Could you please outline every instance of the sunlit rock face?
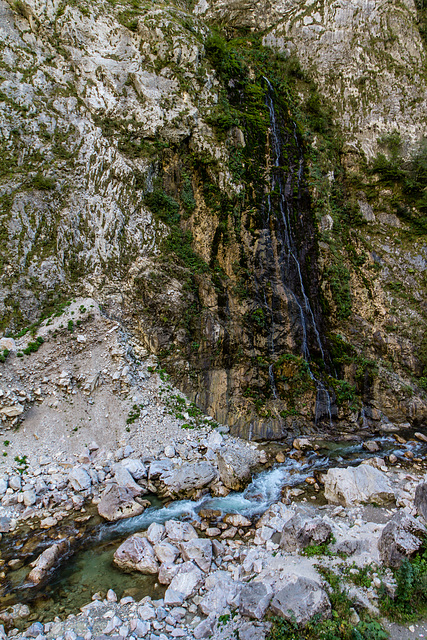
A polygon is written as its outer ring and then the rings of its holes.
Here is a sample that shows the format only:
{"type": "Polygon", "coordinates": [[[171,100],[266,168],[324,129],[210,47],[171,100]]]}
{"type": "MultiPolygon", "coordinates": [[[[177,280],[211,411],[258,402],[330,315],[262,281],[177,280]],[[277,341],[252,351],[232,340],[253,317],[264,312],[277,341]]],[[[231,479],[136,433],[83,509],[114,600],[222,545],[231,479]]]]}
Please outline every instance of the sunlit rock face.
{"type": "Polygon", "coordinates": [[[427,346],[424,351],[426,249],[406,210],[398,209],[402,192],[369,172],[366,161],[383,149],[377,138],[400,131],[399,154],[408,159],[426,130],[425,51],[418,29],[415,6],[410,2],[395,8],[384,2],[302,3],[198,2],[194,7],[151,4],[149,8],[95,2],[89,8],[25,0],[13,5],[0,1],[0,143],[1,203],[0,310],[3,330],[14,331],[29,324],[58,302],[82,293],[102,302],[104,312],[124,322],[136,342],[159,357],[160,365],[205,410],[249,438],[282,438],[298,430],[412,422],[421,423],[427,413],[425,395],[418,383],[427,364],[427,346]],[[222,59],[210,34],[216,24],[222,24],[229,39],[246,31],[263,34],[257,42],[246,39],[226,44],[222,59]],[[226,64],[241,59],[232,70],[226,64]]]}

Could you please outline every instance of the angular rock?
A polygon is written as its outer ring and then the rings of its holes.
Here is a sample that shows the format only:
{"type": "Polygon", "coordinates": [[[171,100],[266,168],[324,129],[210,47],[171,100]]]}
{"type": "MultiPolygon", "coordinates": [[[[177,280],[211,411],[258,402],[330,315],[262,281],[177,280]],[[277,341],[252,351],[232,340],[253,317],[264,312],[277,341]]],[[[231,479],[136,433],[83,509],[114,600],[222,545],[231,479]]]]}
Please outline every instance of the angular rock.
{"type": "Polygon", "coordinates": [[[7,490],[8,486],[8,481],[7,477],[5,478],[0,478],[0,498],[4,496],[7,490]]]}
{"type": "Polygon", "coordinates": [[[171,470],[173,466],[173,462],[169,459],[164,459],[160,460],[155,460],[150,464],[148,476],[150,480],[159,478],[162,474],[166,473],[171,470]]]}
{"type": "Polygon", "coordinates": [[[197,532],[191,524],[174,520],[170,520],[165,522],[165,529],[166,535],[170,541],[177,543],[186,541],[197,538],[197,532]]]}
{"type": "Polygon", "coordinates": [[[114,465],[114,478],[118,486],[126,488],[126,489],[135,496],[139,495],[144,492],[142,487],[136,483],[129,470],[121,462],[114,465]]]}
{"type": "Polygon", "coordinates": [[[377,442],[373,440],[371,440],[363,442],[363,448],[367,451],[372,453],[377,452],[380,450],[380,446],[377,442]]]}
{"type": "Polygon", "coordinates": [[[414,505],[416,510],[418,514],[422,516],[425,521],[427,521],[427,483],[420,483],[416,488],[414,500],[414,505]]]}
{"type": "Polygon", "coordinates": [[[153,545],[161,541],[165,534],[165,527],[163,524],[153,523],[148,527],[146,534],[147,538],[153,545]]]}
{"type": "Polygon", "coordinates": [[[68,550],[68,543],[66,540],[62,540],[44,550],[40,555],[31,565],[33,568],[29,574],[27,579],[36,584],[38,584],[44,580],[49,572],[53,567],[61,556],[68,550]]]}
{"type": "Polygon", "coordinates": [[[159,566],[152,546],[148,540],[140,535],[134,534],[124,541],[115,552],[113,562],[120,568],[124,570],[134,571],[138,571],[144,574],[156,574],[159,570],[159,566]]]}
{"type": "Polygon", "coordinates": [[[237,491],[243,488],[251,479],[251,468],[254,463],[253,459],[244,448],[237,450],[233,449],[221,450],[217,455],[220,478],[225,487],[237,491]]]}
{"type": "Polygon", "coordinates": [[[238,600],[240,592],[243,586],[241,582],[234,581],[228,571],[223,571],[219,570],[208,575],[205,582],[205,587],[207,591],[206,595],[200,601],[199,606],[202,612],[206,615],[215,614],[216,616],[222,614],[226,608],[238,605],[238,600]]]}
{"type": "Polygon", "coordinates": [[[381,560],[386,566],[393,567],[399,567],[404,558],[409,558],[415,554],[421,546],[423,538],[427,532],[426,527],[412,516],[402,511],[398,511],[390,520],[383,529],[378,544],[381,560]]]}
{"type": "Polygon", "coordinates": [[[273,596],[272,592],[269,592],[264,584],[260,582],[252,582],[243,587],[240,593],[240,599],[239,610],[240,614],[249,617],[249,618],[261,620],[263,618],[273,596]]]}
{"type": "Polygon", "coordinates": [[[185,561],[193,560],[205,573],[209,572],[211,566],[213,549],[212,551],[212,544],[211,540],[199,538],[180,543],[180,548],[182,556],[185,561]]]}
{"type": "Polygon", "coordinates": [[[15,491],[20,491],[22,486],[22,481],[21,476],[17,475],[14,475],[9,478],[9,487],[15,491]]]}
{"type": "Polygon", "coordinates": [[[204,576],[203,572],[192,562],[186,562],[179,566],[178,572],[172,580],[165,594],[165,604],[172,604],[171,598],[181,598],[180,602],[182,603],[185,599],[194,594],[196,590],[203,584],[204,576]]]}
{"type": "Polygon", "coordinates": [[[130,473],[134,480],[139,480],[143,478],[147,477],[147,470],[144,464],[139,459],[131,458],[127,458],[122,460],[120,464],[124,468],[130,473]]]}
{"type": "Polygon", "coordinates": [[[24,411],[24,407],[20,404],[18,403],[12,406],[7,406],[3,407],[0,409],[0,413],[8,417],[15,417],[21,415],[24,411]]]}
{"type": "Polygon", "coordinates": [[[26,507],[27,507],[31,506],[35,504],[37,500],[37,495],[35,490],[34,489],[30,489],[23,492],[23,502],[26,507]]]}
{"type": "Polygon", "coordinates": [[[110,485],[103,494],[97,508],[100,515],[107,520],[114,521],[138,515],[144,512],[145,507],[134,500],[134,494],[123,487],[119,487],[118,485],[110,485]]]}
{"type": "Polygon", "coordinates": [[[161,475],[160,479],[163,485],[161,488],[161,493],[166,496],[175,497],[191,495],[194,490],[201,489],[205,487],[216,478],[217,473],[215,468],[207,462],[199,462],[197,463],[187,463],[178,468],[169,470],[161,475]]]}
{"type": "Polygon", "coordinates": [[[85,491],[90,489],[91,485],[91,480],[90,476],[84,468],[78,467],[71,470],[68,477],[69,482],[75,491],[85,491]]]}
{"type": "Polygon", "coordinates": [[[34,622],[26,631],[25,633],[26,637],[31,638],[37,638],[39,635],[44,633],[44,627],[42,623],[38,622],[34,622]]]}
{"type": "Polygon", "coordinates": [[[313,446],[311,442],[308,438],[300,437],[302,438],[295,438],[293,441],[293,447],[299,451],[303,451],[308,449],[312,449],[313,446]]]}
{"type": "Polygon", "coordinates": [[[316,518],[312,519],[296,514],[284,525],[280,540],[280,547],[287,551],[293,551],[304,548],[310,545],[317,545],[325,543],[330,537],[332,533],[332,527],[320,518],[316,518]]]}
{"type": "Polygon", "coordinates": [[[165,542],[160,542],[154,545],[154,551],[160,563],[173,564],[179,554],[179,551],[177,547],[169,543],[164,541],[165,542]]]}
{"type": "Polygon", "coordinates": [[[239,627],[239,640],[265,640],[266,636],[266,630],[263,626],[254,624],[253,622],[248,622],[239,627]]]}
{"type": "Polygon", "coordinates": [[[241,527],[248,527],[252,525],[251,521],[247,518],[240,514],[227,514],[223,519],[224,522],[234,527],[240,528],[241,527]]]}
{"type": "Polygon", "coordinates": [[[194,629],[193,634],[195,639],[198,640],[212,636],[213,630],[216,620],[215,616],[210,616],[204,620],[197,625],[194,629]]]}
{"type": "Polygon", "coordinates": [[[170,584],[177,573],[179,568],[179,565],[164,563],[162,563],[159,570],[158,579],[159,584],[170,584]]]}
{"type": "Polygon", "coordinates": [[[319,584],[312,580],[302,576],[290,575],[286,586],[273,596],[270,607],[274,614],[283,617],[286,621],[295,622],[298,626],[303,627],[315,616],[319,616],[319,619],[324,619],[331,616],[331,607],[329,599],[326,592],[319,584]]]}
{"type": "Polygon", "coordinates": [[[256,524],[257,529],[265,526],[281,532],[286,522],[294,515],[294,511],[288,506],[282,503],[275,503],[269,507],[256,524]]]}
{"type": "Polygon", "coordinates": [[[340,468],[335,468],[329,469],[325,477],[325,497],[329,502],[342,504],[345,506],[351,506],[360,503],[369,503],[386,504],[392,502],[395,498],[393,490],[389,480],[386,474],[368,464],[362,464],[356,467],[340,468]]]}

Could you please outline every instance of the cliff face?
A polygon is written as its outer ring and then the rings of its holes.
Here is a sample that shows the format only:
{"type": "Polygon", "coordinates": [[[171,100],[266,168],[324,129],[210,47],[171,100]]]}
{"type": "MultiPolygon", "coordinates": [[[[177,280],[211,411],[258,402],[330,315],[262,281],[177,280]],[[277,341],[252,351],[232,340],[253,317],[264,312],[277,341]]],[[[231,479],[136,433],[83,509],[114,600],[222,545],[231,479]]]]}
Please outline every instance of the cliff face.
{"type": "Polygon", "coordinates": [[[84,4],[22,0],[10,5],[0,1],[0,109],[2,250],[1,255],[1,312],[3,329],[14,333],[66,298],[82,292],[101,301],[107,313],[122,320],[202,408],[247,437],[283,437],[290,431],[394,422],[422,423],[427,415],[425,314],[427,253],[424,241],[426,150],[421,142],[427,113],[425,52],[418,21],[422,18],[411,1],[397,7],[388,2],[288,3],[199,2],[195,7],[136,2],[84,4]],[[213,28],[221,23],[226,39],[213,28]]]}

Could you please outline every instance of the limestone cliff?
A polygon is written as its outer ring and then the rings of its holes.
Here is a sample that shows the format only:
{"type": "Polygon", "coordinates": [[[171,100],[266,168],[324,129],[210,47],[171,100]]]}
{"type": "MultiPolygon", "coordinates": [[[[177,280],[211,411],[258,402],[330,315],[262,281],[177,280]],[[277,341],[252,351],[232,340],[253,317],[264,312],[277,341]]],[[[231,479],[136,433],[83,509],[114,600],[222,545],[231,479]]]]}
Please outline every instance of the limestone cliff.
{"type": "Polygon", "coordinates": [[[1,277],[2,329],[12,333],[36,320],[62,300],[81,292],[102,302],[106,313],[121,319],[203,409],[248,437],[285,437],[290,430],[380,425],[388,421],[423,423],[427,417],[426,388],[425,288],[427,264],[425,206],[426,149],[422,142],[426,118],[426,58],[419,13],[411,1],[397,6],[389,2],[264,3],[200,1],[195,7],[184,4],[96,2],[92,3],[22,0],[10,4],[0,1],[1,277]]]}

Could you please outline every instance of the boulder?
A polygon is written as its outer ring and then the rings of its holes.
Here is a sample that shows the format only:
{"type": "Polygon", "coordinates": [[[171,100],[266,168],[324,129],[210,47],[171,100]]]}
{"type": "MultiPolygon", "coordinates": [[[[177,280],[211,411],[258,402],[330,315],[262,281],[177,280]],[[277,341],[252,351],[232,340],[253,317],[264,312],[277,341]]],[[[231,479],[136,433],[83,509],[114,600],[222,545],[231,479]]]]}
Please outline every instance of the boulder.
{"type": "Polygon", "coordinates": [[[31,506],[35,504],[37,500],[37,495],[35,490],[33,489],[28,489],[23,492],[23,502],[26,507],[27,507],[31,506]]]}
{"type": "Polygon", "coordinates": [[[345,506],[351,506],[358,503],[369,503],[386,504],[394,501],[395,497],[391,484],[385,473],[368,464],[362,464],[356,467],[340,468],[335,468],[329,469],[325,477],[325,497],[329,502],[342,504],[345,506]]]}
{"type": "MultiPolygon", "coordinates": [[[[126,488],[134,496],[139,495],[144,492],[142,487],[136,483],[129,470],[123,464],[124,460],[123,462],[117,463],[114,467],[114,478],[118,486],[126,488]]],[[[127,460],[128,463],[131,460],[127,460]]]]}
{"type": "Polygon", "coordinates": [[[91,480],[90,476],[86,470],[82,467],[78,467],[71,470],[68,476],[68,480],[71,485],[75,491],[85,491],[90,489],[91,485],[91,480]]]}
{"type": "Polygon", "coordinates": [[[425,521],[427,521],[427,483],[420,483],[416,488],[415,492],[414,503],[415,508],[418,514],[422,516],[425,521]]]}
{"type": "Polygon", "coordinates": [[[280,543],[280,547],[287,551],[295,551],[299,548],[304,548],[310,545],[318,545],[327,542],[333,532],[331,526],[320,518],[316,518],[312,519],[296,514],[284,525],[281,536],[280,543]]]}
{"type": "Polygon", "coordinates": [[[21,404],[17,403],[17,404],[9,406],[5,406],[0,409],[0,413],[5,415],[7,417],[12,418],[20,415],[24,412],[24,408],[21,404]]]}
{"type": "Polygon", "coordinates": [[[162,474],[167,472],[171,470],[173,466],[173,462],[169,459],[164,459],[160,460],[156,460],[151,463],[149,467],[149,471],[148,476],[150,480],[158,479],[162,474]]]}
{"type": "Polygon", "coordinates": [[[160,492],[163,496],[173,497],[186,496],[190,496],[194,491],[205,487],[216,478],[217,473],[215,468],[207,462],[198,462],[196,463],[187,463],[177,468],[163,473],[160,478],[162,485],[160,492]]]}
{"type": "Polygon", "coordinates": [[[39,557],[35,561],[31,563],[32,569],[28,576],[28,580],[36,584],[38,584],[44,580],[49,572],[54,566],[62,555],[67,551],[69,546],[67,540],[61,540],[46,549],[45,549],[39,557]]]}
{"type": "Polygon", "coordinates": [[[147,477],[147,470],[144,464],[139,459],[131,458],[127,458],[122,460],[120,464],[124,468],[129,472],[134,480],[139,480],[147,477]]]}
{"type": "Polygon", "coordinates": [[[193,560],[205,573],[209,572],[211,566],[213,549],[212,551],[212,542],[208,539],[203,539],[200,538],[187,541],[180,544],[180,548],[182,556],[185,561],[193,560]]]}
{"type": "Polygon", "coordinates": [[[177,543],[185,542],[186,541],[197,538],[197,532],[191,524],[179,521],[174,520],[170,520],[165,522],[165,532],[170,541],[177,543]]]}
{"type": "Polygon", "coordinates": [[[306,577],[294,575],[290,575],[286,586],[274,595],[270,607],[274,614],[282,617],[289,622],[295,622],[298,626],[303,627],[315,616],[319,616],[319,619],[324,619],[331,616],[331,607],[329,599],[324,589],[316,582],[306,577]]]}
{"type": "Polygon", "coordinates": [[[157,523],[152,523],[148,528],[146,534],[147,539],[154,545],[161,541],[165,536],[165,525],[157,523]]]}
{"type": "Polygon", "coordinates": [[[240,593],[240,601],[239,610],[240,614],[253,619],[261,620],[264,616],[272,598],[272,593],[268,591],[266,585],[260,582],[252,582],[243,587],[240,593]]]}
{"type": "Polygon", "coordinates": [[[210,616],[204,620],[199,623],[194,629],[193,633],[195,640],[200,640],[204,638],[208,638],[212,636],[213,631],[216,621],[215,616],[210,616]]]}
{"type": "Polygon", "coordinates": [[[225,523],[238,528],[244,527],[248,527],[252,524],[250,520],[242,515],[238,514],[228,514],[222,519],[225,523]]]}
{"type": "Polygon", "coordinates": [[[204,615],[214,614],[217,616],[222,614],[224,610],[230,607],[236,608],[238,606],[240,593],[243,586],[241,582],[234,581],[228,571],[218,570],[208,575],[205,582],[206,594],[199,603],[199,607],[204,615]]]}
{"type": "Polygon", "coordinates": [[[402,511],[398,511],[390,520],[386,525],[383,530],[378,544],[381,560],[384,564],[390,567],[399,567],[404,558],[409,558],[415,554],[421,546],[423,538],[426,534],[427,530],[423,524],[412,516],[402,511]]]}
{"type": "Polygon", "coordinates": [[[222,450],[216,454],[217,456],[220,479],[225,486],[229,489],[238,491],[244,487],[251,479],[251,468],[256,464],[257,460],[250,454],[248,449],[243,447],[239,449],[230,448],[222,450]]]}
{"type": "Polygon", "coordinates": [[[129,571],[138,571],[144,574],[157,574],[159,570],[159,566],[152,546],[146,538],[138,534],[134,534],[128,538],[119,546],[114,555],[113,561],[115,565],[124,570],[129,571]]]}
{"type": "Polygon", "coordinates": [[[154,551],[156,556],[160,563],[173,564],[179,554],[179,551],[177,547],[165,541],[158,543],[154,545],[154,551]]]}
{"type": "Polygon", "coordinates": [[[98,505],[98,513],[104,518],[109,521],[114,521],[138,515],[144,512],[145,507],[134,500],[134,494],[125,488],[117,485],[110,485],[104,492],[98,505]]]}
{"type": "Polygon", "coordinates": [[[177,573],[180,565],[171,564],[163,562],[160,567],[158,577],[158,582],[161,584],[165,584],[169,585],[177,573]]]}
{"type": "Polygon", "coordinates": [[[165,604],[177,604],[176,600],[182,602],[189,597],[194,594],[196,590],[203,584],[204,576],[203,572],[192,562],[184,562],[179,568],[176,574],[172,580],[169,587],[166,591],[164,598],[165,604]]]}

